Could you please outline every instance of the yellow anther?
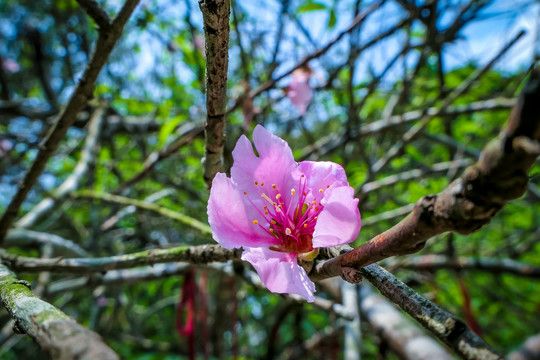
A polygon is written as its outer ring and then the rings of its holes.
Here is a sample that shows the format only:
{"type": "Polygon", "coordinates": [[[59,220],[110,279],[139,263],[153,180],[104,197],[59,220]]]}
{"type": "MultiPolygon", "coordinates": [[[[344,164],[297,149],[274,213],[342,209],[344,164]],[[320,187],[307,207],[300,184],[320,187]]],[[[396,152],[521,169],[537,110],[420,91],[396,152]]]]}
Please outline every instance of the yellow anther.
{"type": "Polygon", "coordinates": [[[291,235],[292,232],[290,228],[286,228],[285,232],[287,236],[288,235],[291,235]]]}
{"type": "Polygon", "coordinates": [[[272,188],[275,189],[277,188],[275,184],[272,184],[272,188]]]}
{"type": "Polygon", "coordinates": [[[276,196],[276,199],[280,199],[281,198],[281,194],[279,192],[276,196]]]}
{"type": "Polygon", "coordinates": [[[247,195],[249,193],[245,192],[244,191],[244,195],[247,195]]]}
{"type": "Polygon", "coordinates": [[[291,195],[295,195],[295,189],[291,189],[291,195]]]}
{"type": "Polygon", "coordinates": [[[253,224],[256,224],[254,225],[258,224],[258,220],[253,220],[253,224]]]}
{"type": "Polygon", "coordinates": [[[271,220],[271,224],[274,225],[278,224],[277,223],[275,220],[271,220]]]}
{"type": "Polygon", "coordinates": [[[265,210],[265,214],[268,215],[269,213],[269,211],[267,210],[265,210]]]}
{"type": "Polygon", "coordinates": [[[323,189],[319,189],[319,193],[323,193],[323,189]]]}
{"type": "Polygon", "coordinates": [[[273,229],[269,229],[270,233],[274,235],[275,235],[275,230],[273,229]]]}
{"type": "Polygon", "coordinates": [[[305,227],[303,228],[308,228],[306,227],[308,226],[306,222],[303,226],[305,227]]]}
{"type": "Polygon", "coordinates": [[[256,184],[254,185],[258,185],[258,181],[253,182],[256,184]]]}
{"type": "Polygon", "coordinates": [[[312,201],[313,206],[314,205],[318,203],[316,201],[312,201]]]}
{"type": "Polygon", "coordinates": [[[264,186],[264,183],[259,184],[262,186],[264,186]]]}
{"type": "Polygon", "coordinates": [[[317,220],[319,218],[316,216],[315,215],[314,220],[317,220]]]}
{"type": "Polygon", "coordinates": [[[327,185],[327,188],[331,187],[329,186],[331,185],[327,185]]]}
{"type": "Polygon", "coordinates": [[[314,208],[315,210],[316,211],[320,208],[317,206],[314,208]]]}

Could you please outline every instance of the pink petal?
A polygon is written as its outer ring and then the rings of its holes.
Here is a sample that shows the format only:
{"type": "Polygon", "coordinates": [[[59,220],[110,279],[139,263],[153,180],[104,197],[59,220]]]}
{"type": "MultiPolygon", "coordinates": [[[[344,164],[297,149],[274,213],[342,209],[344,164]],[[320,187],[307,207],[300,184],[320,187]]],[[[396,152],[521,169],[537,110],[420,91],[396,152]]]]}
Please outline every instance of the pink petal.
{"type": "Polygon", "coordinates": [[[313,235],[313,245],[315,248],[322,247],[330,247],[349,243],[355,240],[359,233],[361,226],[361,220],[358,208],[358,199],[354,199],[354,189],[348,186],[342,186],[331,190],[323,199],[321,202],[324,208],[318,216],[318,218],[313,235]]]}
{"type": "MultiPolygon", "coordinates": [[[[320,161],[316,162],[312,161],[304,161],[299,163],[299,168],[302,173],[306,175],[308,188],[312,190],[312,195],[317,202],[320,202],[328,188],[332,188],[344,186],[348,186],[347,177],[344,169],[338,164],[331,162],[320,161]],[[323,189],[323,193],[319,192],[323,189]]],[[[312,201],[311,197],[308,201],[312,201]]]]}
{"type": "Polygon", "coordinates": [[[290,99],[292,104],[296,107],[300,115],[304,115],[306,112],[308,104],[311,102],[313,96],[313,92],[309,84],[309,76],[305,75],[293,75],[293,78],[289,86],[289,91],[288,89],[287,95],[290,99]]]}
{"type": "Polygon", "coordinates": [[[268,186],[275,184],[283,191],[289,191],[289,186],[295,181],[291,176],[298,171],[298,165],[295,161],[291,150],[287,142],[269,132],[261,126],[257,125],[254,130],[253,136],[255,147],[260,157],[255,156],[252,146],[247,137],[243,136],[239,139],[233,153],[234,162],[231,172],[231,176],[238,189],[250,193],[255,193],[257,198],[265,189],[255,185],[256,180],[259,184],[264,183],[268,186]]]}
{"type": "Polygon", "coordinates": [[[275,293],[284,293],[297,294],[303,297],[309,302],[314,302],[315,285],[308,277],[304,269],[297,264],[297,260],[295,255],[287,253],[273,251],[268,249],[256,248],[258,249],[245,249],[241,259],[247,261],[253,265],[266,287],[271,291],[275,293]]]}
{"type": "Polygon", "coordinates": [[[263,217],[250,203],[246,203],[246,196],[235,188],[231,180],[224,173],[218,173],[213,180],[207,211],[213,237],[222,247],[229,249],[245,246],[254,247],[278,245],[276,239],[263,230],[260,226],[253,223],[253,219],[262,223],[263,217]]]}

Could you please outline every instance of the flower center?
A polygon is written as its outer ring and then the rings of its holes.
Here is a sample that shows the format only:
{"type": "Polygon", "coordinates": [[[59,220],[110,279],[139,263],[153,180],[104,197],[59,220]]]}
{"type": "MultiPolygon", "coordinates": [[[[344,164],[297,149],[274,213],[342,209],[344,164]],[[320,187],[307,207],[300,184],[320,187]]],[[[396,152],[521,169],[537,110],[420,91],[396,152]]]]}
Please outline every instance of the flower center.
{"type": "MultiPolygon", "coordinates": [[[[254,225],[259,226],[271,236],[279,240],[279,245],[269,248],[273,250],[291,253],[305,253],[313,250],[312,241],[314,229],[319,215],[323,208],[320,202],[307,200],[310,190],[306,188],[306,176],[302,174],[299,181],[298,189],[291,188],[289,200],[285,202],[283,194],[275,184],[271,184],[271,189],[265,188],[264,183],[260,183],[256,180],[254,185],[261,186],[263,190],[268,190],[268,192],[262,192],[261,197],[266,201],[261,204],[257,205],[248,197],[250,202],[264,219],[263,221],[253,220],[254,225]]],[[[325,190],[319,188],[319,193],[323,193],[325,190]]],[[[244,195],[249,195],[245,191],[244,195]]]]}

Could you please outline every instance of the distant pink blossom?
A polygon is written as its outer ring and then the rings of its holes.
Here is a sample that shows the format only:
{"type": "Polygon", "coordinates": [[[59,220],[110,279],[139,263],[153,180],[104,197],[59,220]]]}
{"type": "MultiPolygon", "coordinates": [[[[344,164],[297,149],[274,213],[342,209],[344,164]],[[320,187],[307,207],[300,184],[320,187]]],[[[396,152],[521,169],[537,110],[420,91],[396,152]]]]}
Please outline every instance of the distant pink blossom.
{"type": "Polygon", "coordinates": [[[294,293],[302,296],[310,302],[314,300],[315,287],[303,268],[297,264],[298,257],[309,256],[314,249],[345,244],[355,240],[360,230],[361,222],[354,191],[348,184],[344,169],[340,165],[330,162],[319,162],[305,161],[298,163],[294,160],[291,149],[285,141],[258,125],[254,130],[253,137],[258,156],[254,153],[252,145],[245,135],[239,139],[233,152],[234,163],[231,172],[231,178],[219,172],[213,180],[208,206],[208,216],[214,239],[226,249],[244,247],[242,259],[252,263],[268,290],[278,293],[294,293]]]}
{"type": "Polygon", "coordinates": [[[20,66],[16,61],[9,59],[4,59],[2,62],[2,68],[9,72],[14,73],[18,72],[20,70],[20,66]]]}
{"type": "Polygon", "coordinates": [[[292,103],[297,109],[300,115],[304,115],[306,113],[307,107],[311,101],[313,96],[313,91],[309,84],[312,73],[311,69],[307,67],[303,67],[295,70],[292,74],[292,78],[291,82],[288,87],[287,94],[290,99],[292,103]]]}

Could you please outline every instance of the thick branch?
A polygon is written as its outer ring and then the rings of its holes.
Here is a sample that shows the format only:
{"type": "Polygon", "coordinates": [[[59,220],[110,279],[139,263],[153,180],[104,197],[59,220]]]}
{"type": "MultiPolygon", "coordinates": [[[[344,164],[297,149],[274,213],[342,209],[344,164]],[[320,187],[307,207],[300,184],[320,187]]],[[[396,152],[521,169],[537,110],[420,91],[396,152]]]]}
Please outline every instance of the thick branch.
{"type": "Polygon", "coordinates": [[[120,359],[102,340],[97,334],[85,328],[55,307],[33,295],[29,288],[29,284],[16,278],[14,273],[0,263],[0,300],[15,322],[14,331],[27,334],[55,359],[83,359],[87,360],[100,359],[120,359]]]}
{"type": "Polygon", "coordinates": [[[316,279],[340,275],[346,278],[352,269],[357,269],[391,256],[410,254],[420,250],[429,238],[447,231],[453,231],[464,234],[475,232],[490,221],[493,216],[509,201],[522,195],[527,189],[528,178],[527,173],[540,152],[540,114],[537,110],[540,99],[540,68],[532,72],[529,82],[523,90],[519,100],[510,117],[508,124],[499,137],[488,144],[484,149],[478,162],[466,169],[463,175],[450,184],[445,190],[438,194],[425,196],[417,202],[412,212],[398,224],[350,252],[328,261],[317,264],[311,276],[316,279]]]}
{"type": "Polygon", "coordinates": [[[199,5],[203,15],[205,38],[206,66],[206,93],[207,121],[205,129],[206,142],[205,153],[204,179],[209,189],[216,173],[222,171],[222,160],[224,141],[224,129],[226,117],[226,97],[228,62],[229,26],[230,8],[230,0],[200,0],[199,5]]]}
{"type": "Polygon", "coordinates": [[[41,146],[38,155],[19,186],[18,191],[8,206],[0,221],[0,243],[2,242],[6,234],[17,215],[21,206],[29,192],[35,184],[43,171],[48,161],[55,152],[70,126],[75,122],[77,115],[84,107],[92,95],[96,79],[109,56],[112,50],[122,33],[124,26],[132,13],[139,0],[127,0],[107,32],[100,32],[95,49],[82,77],[68,103],[54,125],[49,132],[41,146]]]}

